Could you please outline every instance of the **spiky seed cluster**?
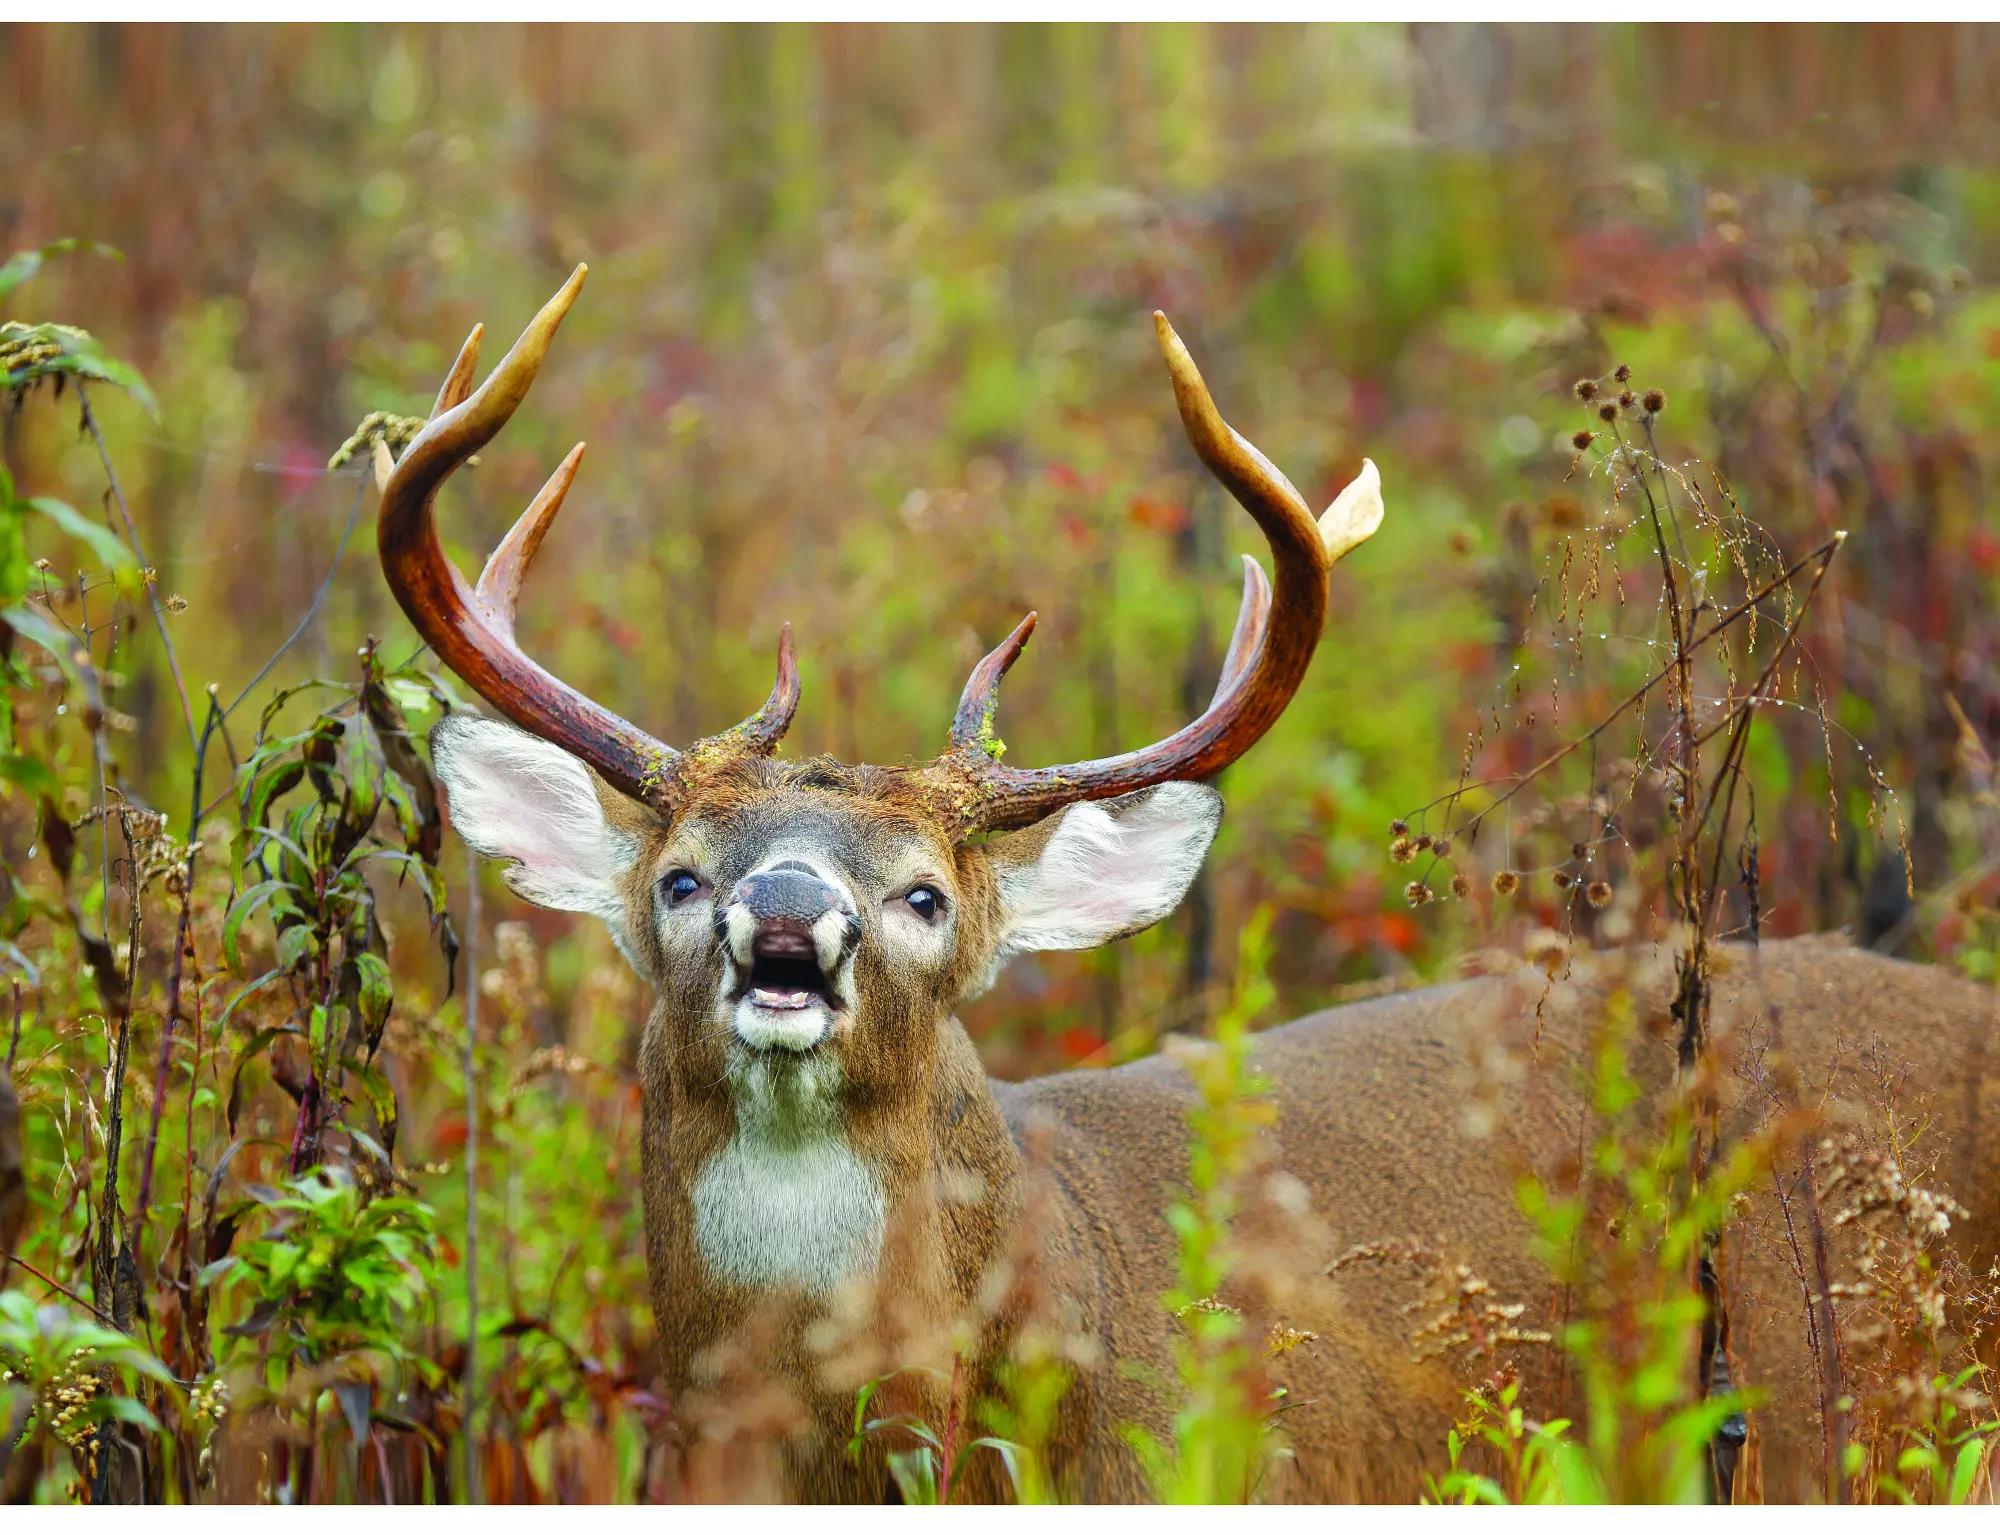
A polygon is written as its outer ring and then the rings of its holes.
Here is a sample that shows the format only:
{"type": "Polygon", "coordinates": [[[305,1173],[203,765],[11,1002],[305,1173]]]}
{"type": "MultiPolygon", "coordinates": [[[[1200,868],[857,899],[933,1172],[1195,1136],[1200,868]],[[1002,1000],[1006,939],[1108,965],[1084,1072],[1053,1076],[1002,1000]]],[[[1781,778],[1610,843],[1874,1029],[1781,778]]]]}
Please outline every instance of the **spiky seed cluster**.
{"type": "Polygon", "coordinates": [[[1216,1315],[1241,1316],[1239,1309],[1211,1295],[1190,1302],[1178,1308],[1175,1312],[1176,1318],[1185,1319],[1191,1315],[1216,1315]]]}
{"type": "Polygon", "coordinates": [[[1599,387],[1595,379],[1583,378],[1576,381],[1572,388],[1575,395],[1579,400],[1587,403],[1596,397],[1599,387]]]}
{"type": "Polygon", "coordinates": [[[535,1050],[514,1076],[512,1084],[516,1090],[539,1078],[552,1076],[575,1077],[590,1073],[595,1067],[589,1059],[560,1045],[550,1045],[535,1050]]]}
{"type": "Polygon", "coordinates": [[[1495,872],[1491,880],[1491,888],[1496,895],[1505,896],[1512,895],[1519,887],[1519,875],[1511,869],[1503,869],[1495,872]]]}
{"type": "Polygon", "coordinates": [[[1566,871],[1558,869],[1553,874],[1553,881],[1557,889],[1567,889],[1575,883],[1575,877],[1566,871]]]}
{"type": "Polygon", "coordinates": [[[198,1382],[189,1394],[190,1409],[198,1422],[209,1425],[218,1424],[226,1414],[229,1404],[229,1393],[226,1381],[219,1375],[205,1382],[198,1382]]]}
{"type": "Polygon", "coordinates": [[[426,418],[403,416],[384,411],[373,411],[364,416],[353,432],[329,459],[326,467],[329,472],[340,468],[365,451],[371,449],[377,440],[384,441],[396,454],[407,448],[426,424],[426,418]]]}
{"type": "Polygon", "coordinates": [[[1608,881],[1594,880],[1586,886],[1586,899],[1593,908],[1601,909],[1609,905],[1613,896],[1613,888],[1608,881]]]}
{"type": "Polygon", "coordinates": [[[1454,874],[1450,881],[1450,890],[1454,898],[1461,900],[1469,898],[1472,888],[1470,878],[1460,871],[1454,874]]]}
{"type": "Polygon", "coordinates": [[[1392,821],[1389,830],[1392,838],[1399,838],[1407,836],[1410,829],[1407,821],[1399,818],[1392,821]]]}
{"type": "Polygon", "coordinates": [[[91,1407],[104,1388],[104,1377],[94,1366],[92,1348],[82,1346],[73,1352],[61,1371],[49,1382],[43,1406],[49,1433],[71,1451],[86,1481],[94,1480],[98,1471],[99,1440],[91,1407]]]}
{"type": "Polygon", "coordinates": [[[1275,1359],[1302,1345],[1318,1341],[1318,1334],[1308,1330],[1302,1330],[1279,1324],[1271,1327],[1266,1339],[1265,1354],[1268,1359],[1275,1359]]]}
{"type": "Polygon", "coordinates": [[[1966,1212],[1951,1196],[1911,1181],[1893,1156],[1849,1138],[1842,1142],[1824,1141],[1819,1150],[1829,1161],[1825,1196],[1834,1209],[1831,1225],[1841,1227],[1884,1214],[1891,1215],[1917,1238],[1942,1238],[1948,1234],[1953,1218],[1964,1219],[1966,1212]]]}
{"type": "Polygon", "coordinates": [[[1613,374],[1614,380],[1622,385],[1628,382],[1632,375],[1632,371],[1628,364],[1620,363],[1615,368],[1613,374]]]}
{"type": "Polygon", "coordinates": [[[1579,430],[1573,434],[1571,441],[1577,451],[1587,450],[1595,440],[1596,433],[1589,430],[1579,430]]]}
{"type": "Polygon", "coordinates": [[[1642,397],[1642,404],[1647,414],[1656,416],[1664,410],[1666,399],[1663,391],[1657,388],[1653,388],[1646,391],[1642,397]]]}
{"type": "Polygon", "coordinates": [[[1598,407],[1597,413],[1599,418],[1607,423],[1615,422],[1618,415],[1618,405],[1613,401],[1607,401],[1598,407]]]}
{"type": "Polygon", "coordinates": [[[1410,838],[1406,836],[1397,836],[1389,845],[1388,853],[1392,862],[1400,865],[1409,863],[1414,856],[1415,848],[1410,838]]]}
{"type": "Polygon", "coordinates": [[[1405,898],[1412,908],[1428,905],[1434,898],[1434,893],[1428,885],[1421,881],[1412,881],[1405,888],[1405,898]]]}

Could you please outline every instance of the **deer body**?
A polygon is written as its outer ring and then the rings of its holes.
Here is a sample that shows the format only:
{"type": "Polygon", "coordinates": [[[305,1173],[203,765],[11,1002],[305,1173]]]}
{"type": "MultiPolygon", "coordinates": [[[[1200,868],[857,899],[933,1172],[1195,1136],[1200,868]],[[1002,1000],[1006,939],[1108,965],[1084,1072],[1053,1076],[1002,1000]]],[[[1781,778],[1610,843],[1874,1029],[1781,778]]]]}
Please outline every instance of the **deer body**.
{"type": "MultiPolygon", "coordinates": [[[[1188,1079],[1165,1058],[1011,1086],[989,1083],[956,1013],[1014,954],[1093,947],[1145,928],[1173,911],[1198,871],[1222,814],[1208,779],[1265,733],[1298,685],[1323,629],[1329,565],[1373,532],[1382,510],[1372,465],[1317,519],[1282,475],[1226,425],[1163,317],[1158,329],[1190,442],[1266,534],[1276,579],[1247,559],[1242,607],[1210,708],[1160,743],[1116,757],[1044,769],[1001,766],[990,733],[999,682],[1033,631],[1033,614],[972,671],[939,759],[887,768],[775,757],[799,691],[787,635],[770,699],[741,725],[679,753],[566,688],[513,645],[519,582],[577,470],[573,451],[469,588],[441,553],[431,507],[441,481],[496,434],[523,397],[582,278],[581,268],[476,391],[477,330],[446,379],[434,418],[394,465],[379,451],[381,554],[389,582],[426,641],[513,724],[454,713],[431,736],[455,827],[530,901],[598,916],[656,997],[641,1046],[646,1254],[664,1364],[683,1434],[682,1485],[695,1496],[759,1491],[808,1499],[882,1498],[889,1490],[879,1451],[849,1456],[857,1390],[887,1376],[877,1400],[941,1425],[996,1387],[995,1367],[1031,1329],[1070,1339],[1074,1376],[1047,1449],[1057,1484],[1087,1499],[1139,1498],[1147,1490],[1122,1428],[1166,1430],[1174,1408],[1154,1383],[1170,1372],[1177,1323],[1159,1303],[1175,1279],[1176,1245],[1161,1210],[1186,1171],[1188,1079]]],[[[1412,1361],[1407,1277],[1326,1268],[1342,1252],[1367,1242],[1425,1239],[1553,1323],[1555,1297],[1532,1263],[1512,1189],[1523,1170],[1557,1175],[1588,1137],[1575,1069],[1614,978],[1586,976],[1543,997],[1539,973],[1381,999],[1273,1030],[1258,1046],[1278,1106],[1278,1169],[1245,1221],[1264,1258],[1240,1302],[1254,1317],[1317,1335],[1274,1362],[1295,1455],[1260,1493],[1312,1498],[1411,1498],[1433,1468],[1460,1399],[1449,1368],[1412,1361]],[[1483,1124],[1466,1116],[1484,1082],[1483,1124]]],[[[1715,980],[1715,1032],[1747,1047],[1730,1123],[1737,1133],[1793,1080],[1839,1117],[1862,1112],[1847,1053],[1874,1038],[1932,1088],[1957,1196],[1976,1208],[1960,1237],[1987,1252],[1994,1241],[1993,1007],[1986,994],[1949,978],[1818,942],[1737,952],[1715,980]]],[[[1798,1496],[1818,1484],[1816,1378],[1804,1350],[1797,1265],[1764,1226],[1730,1276],[1738,1354],[1775,1399],[1762,1420],[1766,1491],[1798,1496]]],[[[1656,967],[1629,981],[1641,1020],[1665,1016],[1668,986],[1656,967]]],[[[969,1465],[972,1493],[1000,1493],[995,1456],[969,1465]]],[[[1672,1050],[1650,1060],[1652,1089],[1667,1086],[1672,1050]]]]}
{"type": "MultiPolygon", "coordinates": [[[[1640,1006],[1664,1018],[1672,977],[1661,963],[1632,970],[1617,956],[1547,995],[1535,1068],[1501,1090],[1490,1132],[1468,1130],[1466,1113],[1493,1045],[1531,1053],[1544,977],[1531,970],[1353,1004],[1270,1030],[1257,1046],[1278,1107],[1279,1166],[1304,1186],[1311,1214],[1270,1235],[1267,1260],[1297,1280],[1269,1319],[1318,1335],[1272,1367],[1293,1406],[1283,1421],[1293,1452],[1266,1493],[1316,1501],[1413,1501],[1438,1470],[1445,1434],[1461,1411],[1462,1376],[1445,1360],[1418,1362],[1411,1343],[1413,1280],[1400,1269],[1324,1272],[1335,1257],[1365,1243],[1422,1239],[1527,1307],[1526,1324],[1559,1327],[1558,1293],[1534,1259],[1512,1185],[1525,1168],[1554,1179],[1590,1119],[1578,1085],[1587,1040],[1613,985],[1630,985],[1640,1006]]],[[[1101,1352],[1069,1387],[1050,1452],[1052,1475],[1085,1501],[1143,1499],[1148,1489],[1118,1430],[1130,1422],[1165,1431],[1168,1405],[1128,1367],[1171,1373],[1175,1323],[1158,1301],[1175,1283],[1175,1242],[1160,1212],[1185,1173],[1190,1085],[1180,1065],[1164,1057],[1015,1084],[986,1082],[956,1029],[921,1121],[904,1127],[925,1149],[883,1179],[906,1204],[909,1239],[878,1274],[913,1337],[937,1338],[976,1303],[977,1282],[1019,1249],[1008,1228],[1020,1215],[1024,1166],[1043,1139],[1049,1182],[1034,1232],[1042,1286],[1101,1352]],[[968,1210],[951,1210],[920,1170],[977,1168],[983,1191],[968,1210]]],[[[1930,1097],[1938,1180],[1969,1208],[1953,1239],[1980,1268],[2000,1257],[2000,1009],[1985,988],[1822,937],[1728,951],[1717,985],[1717,1026],[1808,1084],[1831,1134],[1870,1122],[1868,1053],[1906,1064],[1917,1082],[1954,1085],[1930,1097]]],[[[1729,1257],[1732,1345],[1746,1378],[1771,1395],[1753,1415],[1765,1497],[1789,1502],[1821,1495],[1819,1376],[1799,1318],[1806,1302],[1775,1194],[1761,1192],[1729,1257]]],[[[680,1137],[648,1049],[647,1225],[664,1238],[654,1252],[655,1297],[671,1386],[700,1391],[707,1357],[773,1298],[770,1290],[718,1281],[687,1218],[700,1152],[674,1157],[680,1137]]],[[[855,1381],[806,1392],[809,1415],[772,1490],[812,1502],[884,1495],[883,1483],[846,1457],[855,1381]]],[[[789,1384],[814,1380],[827,1367],[802,1338],[827,1307],[800,1296],[775,1368],[789,1384]]],[[[1746,1134],[1772,1107],[1755,1084],[1738,1079],[1725,1133],[1746,1134]]],[[[1660,1042],[1644,1075],[1663,1094],[1672,1076],[1672,1045],[1660,1042]]],[[[1836,1236],[1833,1275],[1852,1273],[1848,1243],[1836,1236]]],[[[1004,1347],[1004,1316],[984,1342],[1004,1347]]],[[[1542,1390],[1558,1371],[1547,1355],[1542,1390]]]]}

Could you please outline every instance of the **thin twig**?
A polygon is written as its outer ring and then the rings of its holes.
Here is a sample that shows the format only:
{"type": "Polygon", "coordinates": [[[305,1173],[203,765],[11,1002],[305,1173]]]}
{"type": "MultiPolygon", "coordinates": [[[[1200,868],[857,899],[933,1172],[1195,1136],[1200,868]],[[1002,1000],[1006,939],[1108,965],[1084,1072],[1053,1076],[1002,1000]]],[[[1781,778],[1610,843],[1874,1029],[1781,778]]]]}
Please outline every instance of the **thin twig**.
{"type": "Polygon", "coordinates": [[[461,1387],[463,1400],[463,1493],[466,1504],[481,1501],[476,1479],[476,1361],[479,1330],[477,1207],[478,1102],[476,1068],[476,1049],[479,1021],[479,993],[480,875],[478,855],[468,846],[467,923],[463,953],[466,972],[462,1061],[465,1089],[466,1138],[464,1152],[466,1219],[465,1265],[468,1315],[467,1339],[461,1387]]]}
{"type": "Polygon", "coordinates": [[[98,1229],[94,1282],[100,1300],[109,1300],[116,1313],[115,1282],[117,1246],[123,1235],[118,1203],[118,1186],[122,1146],[124,1098],[130,1051],[131,1022],[141,948],[142,906],[128,826],[127,831],[128,850],[125,865],[128,872],[128,947],[123,1004],[118,1011],[117,1028],[110,1059],[109,1098],[105,1136],[105,1166],[98,1229]]]}
{"type": "MultiPolygon", "coordinates": [[[[1479,790],[1509,782],[1510,788],[1468,819],[1464,826],[1473,827],[1575,751],[1593,741],[1646,696],[1677,667],[1678,661],[1670,659],[1622,700],[1585,733],[1569,741],[1519,775],[1486,780],[1466,785],[1432,801],[1432,805],[1479,790]]],[[[1826,541],[1749,596],[1688,642],[1689,652],[1700,649],[1817,560],[1825,559],[1841,542],[1840,535],[1826,541]]]]}
{"type": "Polygon", "coordinates": [[[213,688],[207,695],[208,709],[194,760],[182,888],[157,1059],[150,1119],[129,1241],[136,1256],[151,1195],[155,1161],[167,1093],[172,1047],[180,1013],[185,957],[190,942],[203,770],[207,746],[221,719],[213,688]]]}
{"type": "Polygon", "coordinates": [[[325,601],[357,522],[370,480],[364,476],[358,480],[349,515],[323,577],[307,609],[292,632],[259,668],[222,713],[225,719],[234,712],[308,630],[325,601]]]}
{"type": "Polygon", "coordinates": [[[59,1294],[89,1311],[108,1326],[116,1326],[115,1320],[90,1301],[37,1268],[17,1253],[7,1252],[0,1255],[0,1271],[7,1265],[17,1265],[25,1272],[59,1294]]]}
{"type": "MultiPolygon", "coordinates": [[[[75,384],[83,422],[94,442],[129,543],[143,571],[151,568],[119,481],[104,437],[90,405],[87,389],[82,379],[77,377],[75,384]]],[[[154,580],[144,579],[148,600],[165,652],[182,711],[189,748],[196,746],[196,732],[190,700],[154,580]]]]}

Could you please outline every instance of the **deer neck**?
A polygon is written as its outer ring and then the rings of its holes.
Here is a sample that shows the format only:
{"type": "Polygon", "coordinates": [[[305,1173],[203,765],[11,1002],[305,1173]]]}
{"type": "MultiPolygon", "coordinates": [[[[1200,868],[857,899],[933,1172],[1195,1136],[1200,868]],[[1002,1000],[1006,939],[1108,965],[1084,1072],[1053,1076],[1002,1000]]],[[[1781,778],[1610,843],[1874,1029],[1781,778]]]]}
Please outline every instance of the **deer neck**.
{"type": "Polygon", "coordinates": [[[1020,1160],[972,1045],[955,1018],[939,1023],[934,1053],[897,1090],[856,1093],[831,1054],[797,1061],[746,1060],[730,1072],[727,1097],[673,1093],[665,1165],[687,1217],[666,1238],[704,1286],[750,1295],[788,1291],[821,1301],[852,1281],[868,1281],[924,1303],[923,1309],[954,1308],[968,1301],[1005,1238],[1019,1198],[1020,1160]]]}

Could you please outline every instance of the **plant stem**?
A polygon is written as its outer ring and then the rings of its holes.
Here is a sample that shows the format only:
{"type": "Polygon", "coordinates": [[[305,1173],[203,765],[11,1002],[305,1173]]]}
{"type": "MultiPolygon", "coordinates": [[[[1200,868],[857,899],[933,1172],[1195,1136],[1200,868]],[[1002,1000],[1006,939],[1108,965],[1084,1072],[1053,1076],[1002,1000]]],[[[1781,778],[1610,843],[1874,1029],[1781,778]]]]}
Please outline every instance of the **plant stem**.
{"type": "Polygon", "coordinates": [[[466,1345],[461,1387],[464,1406],[462,1425],[464,1502],[481,1501],[476,1480],[477,1442],[475,1433],[477,1344],[479,1337],[477,1177],[478,1137],[478,1106],[476,1055],[479,1020],[480,869],[478,855],[467,846],[467,926],[463,953],[466,972],[462,1064],[465,1086],[466,1139],[464,1153],[466,1216],[465,1268],[468,1316],[466,1345]]]}
{"type": "MultiPolygon", "coordinates": [[[[151,569],[109,453],[108,447],[90,404],[87,388],[79,377],[75,382],[83,422],[94,443],[122,522],[127,540],[143,571],[151,569]]],[[[144,580],[151,611],[162,642],[183,715],[185,731],[190,748],[196,748],[196,733],[190,700],[154,580],[144,580]]]]}

